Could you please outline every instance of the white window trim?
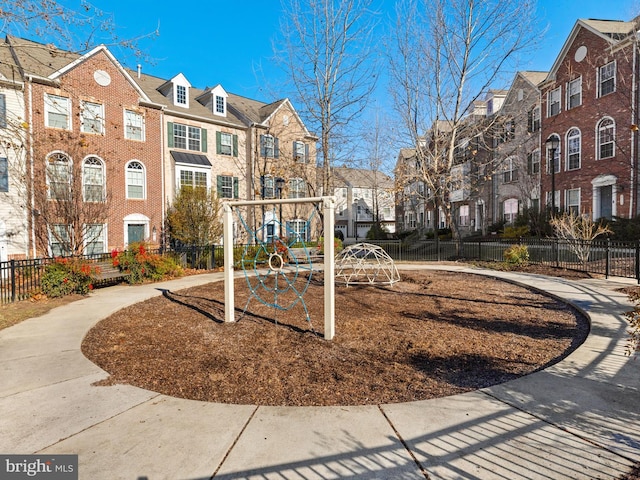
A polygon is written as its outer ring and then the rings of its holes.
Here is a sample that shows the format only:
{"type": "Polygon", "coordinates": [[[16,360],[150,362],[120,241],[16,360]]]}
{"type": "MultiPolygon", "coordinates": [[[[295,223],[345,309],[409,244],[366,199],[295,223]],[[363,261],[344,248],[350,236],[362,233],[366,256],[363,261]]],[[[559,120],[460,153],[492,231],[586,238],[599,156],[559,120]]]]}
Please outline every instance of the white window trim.
{"type": "Polygon", "coordinates": [[[89,155],[83,159],[82,164],[82,187],[83,201],[88,202],[95,203],[104,203],[106,200],[106,180],[105,161],[101,158],[96,155],[89,155]],[[92,158],[95,158],[100,161],[100,167],[102,175],[102,199],[100,202],[96,202],[91,200],[87,200],[86,196],[85,185],[85,166],[87,161],[92,158]]]}
{"type": "Polygon", "coordinates": [[[45,170],[47,189],[47,197],[50,199],[57,199],[57,197],[51,195],[50,181],[51,177],[49,173],[49,167],[52,163],[50,162],[50,158],[54,155],[62,155],[67,158],[68,172],[68,179],[67,183],[70,190],[71,186],[73,171],[73,161],[69,155],[62,151],[54,151],[49,153],[46,157],[45,162],[45,170]]]}
{"type": "Polygon", "coordinates": [[[83,248],[84,252],[86,252],[89,245],[95,242],[89,242],[88,234],[87,229],[91,226],[102,226],[100,237],[103,244],[103,252],[98,253],[105,253],[108,249],[107,232],[108,224],[85,224],[83,227],[83,248]]]}
{"type": "Polygon", "coordinates": [[[173,87],[174,93],[173,91],[174,97],[174,105],[185,108],[189,108],[189,86],[180,83],[176,83],[173,87]],[[184,92],[185,102],[179,102],[179,96],[178,92],[180,87],[184,88],[184,92]]]}
{"type": "Polygon", "coordinates": [[[45,93],[44,103],[45,111],[45,126],[49,128],[54,128],[64,130],[72,130],[72,103],[70,98],[55,94],[45,93]],[[55,126],[49,124],[49,113],[51,112],[60,113],[60,109],[56,111],[53,107],[55,102],[51,99],[53,97],[66,99],[67,103],[67,124],[66,128],[55,126]]]}
{"type": "Polygon", "coordinates": [[[145,200],[147,197],[147,182],[146,167],[144,163],[136,159],[132,159],[126,163],[125,168],[125,198],[128,200],[145,200]],[[129,187],[128,176],[129,166],[133,163],[139,163],[142,167],[142,197],[129,197],[129,187]]]}
{"type": "Polygon", "coordinates": [[[566,88],[566,110],[571,110],[569,109],[576,108],[582,105],[582,76],[580,76],[568,82],[566,88]],[[577,105],[573,106],[570,105],[571,98],[572,96],[571,91],[571,87],[576,81],[578,84],[578,90],[577,94],[579,97],[579,101],[577,105]]]}
{"type": "Polygon", "coordinates": [[[576,188],[572,189],[569,189],[565,190],[565,197],[564,199],[565,209],[568,213],[571,206],[569,203],[569,196],[570,192],[574,192],[577,191],[578,195],[577,204],[572,206],[578,207],[577,208],[577,214],[580,214],[581,194],[581,188],[576,188]]]}
{"type": "Polygon", "coordinates": [[[200,167],[192,165],[176,164],[176,191],[179,191],[181,187],[181,172],[186,171],[204,173],[206,176],[206,188],[209,190],[211,187],[211,168],[205,167],[200,167]]]}
{"type": "Polygon", "coordinates": [[[562,112],[562,87],[558,85],[558,87],[548,92],[547,97],[547,118],[558,115],[562,112]],[[551,112],[552,101],[552,96],[554,92],[558,92],[558,102],[557,100],[558,108],[558,112],[552,115],[551,112]]]}
{"type": "Polygon", "coordinates": [[[230,156],[234,155],[233,154],[233,134],[226,132],[220,132],[220,154],[230,156]],[[228,138],[230,141],[228,145],[223,142],[223,138],[228,138]],[[225,152],[223,148],[228,147],[229,149],[228,153],[225,152]]]}
{"type": "Polygon", "coordinates": [[[576,127],[572,127],[568,129],[567,134],[565,139],[566,145],[565,167],[565,171],[569,171],[578,170],[581,168],[582,154],[582,135],[580,129],[576,127]],[[578,166],[574,168],[570,168],[570,148],[569,144],[570,138],[569,134],[572,130],[576,130],[578,133],[577,137],[578,141],[578,166]]]}
{"type": "Polygon", "coordinates": [[[145,124],[146,124],[145,120],[145,116],[141,113],[136,111],[136,110],[124,108],[123,112],[124,137],[124,138],[128,140],[137,141],[145,141],[145,129],[146,131],[145,124]],[[139,117],[141,121],[141,139],[133,138],[128,135],[127,131],[128,125],[129,127],[127,116],[127,112],[131,113],[131,114],[139,117]]]}
{"type": "Polygon", "coordinates": [[[612,61],[598,67],[596,71],[597,81],[597,99],[602,97],[616,92],[617,88],[617,66],[616,60],[612,61]],[[601,73],[603,68],[613,64],[613,90],[603,95],[602,90],[601,73]]]}
{"type": "Polygon", "coordinates": [[[596,124],[596,156],[596,160],[607,160],[616,157],[616,121],[611,117],[607,116],[600,119],[596,124]],[[613,136],[612,144],[613,146],[612,155],[607,157],[601,157],[601,141],[600,137],[601,125],[605,120],[609,120],[612,122],[613,136]]]}
{"type": "Polygon", "coordinates": [[[81,132],[91,134],[103,135],[105,131],[104,105],[100,103],[93,102],[87,101],[81,101],[81,114],[80,118],[81,126],[81,132]],[[99,124],[99,129],[100,130],[96,131],[92,129],[85,129],[85,113],[87,110],[86,105],[91,105],[99,107],[98,117],[95,119],[99,124]]]}

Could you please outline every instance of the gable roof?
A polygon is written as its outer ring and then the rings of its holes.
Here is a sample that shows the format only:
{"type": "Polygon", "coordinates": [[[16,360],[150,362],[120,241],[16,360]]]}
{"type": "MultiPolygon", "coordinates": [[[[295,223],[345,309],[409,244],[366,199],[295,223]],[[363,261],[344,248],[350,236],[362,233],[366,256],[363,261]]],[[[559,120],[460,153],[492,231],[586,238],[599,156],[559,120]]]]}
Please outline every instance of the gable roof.
{"type": "Polygon", "coordinates": [[[44,78],[49,78],[52,74],[78,59],[81,55],[58,49],[53,45],[48,43],[47,45],[18,37],[7,35],[5,39],[5,43],[11,46],[17,62],[24,76],[34,76],[44,78]]]}
{"type": "Polygon", "coordinates": [[[345,186],[359,188],[359,187],[389,189],[394,188],[394,183],[392,178],[382,172],[368,169],[363,169],[343,167],[335,167],[333,170],[336,180],[336,187],[345,186]]]}
{"type": "Polygon", "coordinates": [[[228,109],[232,111],[249,125],[258,125],[267,127],[270,121],[279,109],[288,106],[304,130],[305,136],[315,138],[309,131],[288,98],[282,99],[269,104],[237,95],[233,94],[229,94],[227,101],[228,109]]]}
{"type": "Polygon", "coordinates": [[[543,82],[548,75],[549,72],[543,71],[521,71],[516,74],[519,75],[528,82],[534,87],[537,88],[540,83],[543,82]]]}
{"type": "Polygon", "coordinates": [[[58,49],[52,44],[47,45],[8,35],[5,41],[10,47],[24,76],[31,76],[51,80],[56,80],[94,56],[103,53],[121,73],[132,87],[137,91],[143,101],[151,102],[145,93],[137,84],[131,76],[104,45],[97,46],[88,52],[82,55],[58,49]]]}
{"type": "Polygon", "coordinates": [[[559,68],[569,49],[575,40],[580,30],[584,29],[601,38],[613,46],[618,44],[625,39],[630,37],[637,27],[637,23],[635,19],[631,21],[588,19],[578,19],[575,24],[566,40],[546,78],[545,81],[552,80],[555,76],[559,68]]]}

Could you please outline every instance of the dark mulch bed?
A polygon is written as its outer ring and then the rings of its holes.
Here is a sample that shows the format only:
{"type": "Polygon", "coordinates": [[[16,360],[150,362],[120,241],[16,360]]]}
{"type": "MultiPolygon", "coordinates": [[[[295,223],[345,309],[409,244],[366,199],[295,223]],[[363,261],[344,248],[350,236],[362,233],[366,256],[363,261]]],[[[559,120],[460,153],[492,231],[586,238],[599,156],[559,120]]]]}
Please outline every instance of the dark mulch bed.
{"type": "Polygon", "coordinates": [[[557,362],[582,343],[588,332],[588,323],[578,312],[563,303],[526,288],[483,276],[439,271],[401,271],[402,281],[391,287],[336,287],[336,335],[333,341],[323,340],[323,287],[314,277],[305,298],[312,319],[310,324],[301,305],[282,312],[253,299],[243,315],[249,292],[243,279],[236,281],[237,323],[224,324],[223,283],[215,283],[170,293],[124,309],[101,322],[86,335],[82,348],[85,355],[112,375],[103,384],[127,383],[176,397],[226,403],[268,405],[356,405],[404,402],[456,394],[504,382],[535,371],[557,362]]]}

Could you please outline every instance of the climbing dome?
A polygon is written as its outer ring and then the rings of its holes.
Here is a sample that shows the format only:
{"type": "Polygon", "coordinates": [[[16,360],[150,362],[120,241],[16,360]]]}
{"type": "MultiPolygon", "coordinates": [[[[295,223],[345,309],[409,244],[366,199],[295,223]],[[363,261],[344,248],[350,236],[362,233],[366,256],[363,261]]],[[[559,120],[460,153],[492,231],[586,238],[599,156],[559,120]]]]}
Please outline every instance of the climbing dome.
{"type": "Polygon", "coordinates": [[[400,280],[400,276],[393,260],[382,248],[376,245],[365,243],[359,243],[346,248],[336,256],[335,273],[335,281],[338,283],[345,283],[347,286],[359,284],[380,285],[384,284],[391,285],[400,280]]]}

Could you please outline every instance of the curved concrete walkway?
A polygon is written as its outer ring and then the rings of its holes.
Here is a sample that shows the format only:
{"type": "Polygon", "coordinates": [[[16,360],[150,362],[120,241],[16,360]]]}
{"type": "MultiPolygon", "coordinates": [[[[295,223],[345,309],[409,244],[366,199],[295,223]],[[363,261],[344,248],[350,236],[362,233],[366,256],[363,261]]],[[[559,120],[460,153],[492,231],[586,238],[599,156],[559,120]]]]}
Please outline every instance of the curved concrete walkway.
{"type": "Polygon", "coordinates": [[[0,332],[0,454],[79,454],[79,479],[270,479],[575,479],[616,479],[640,459],[640,362],[625,356],[626,322],[622,314],[632,308],[625,295],[612,291],[621,284],[635,285],[629,280],[589,280],[579,281],[439,265],[399,265],[403,268],[445,269],[494,276],[529,285],[571,302],[591,316],[592,332],[582,346],[563,361],[545,370],[504,384],[457,396],[402,404],[348,407],[263,407],[208,403],[174,398],[130,386],[92,386],[108,375],[86,359],[80,351],[81,340],[94,323],[123,307],[160,294],[163,289],[176,290],[221,279],[221,274],[201,275],[144,286],[118,286],[96,291],[86,298],[0,332]]]}

